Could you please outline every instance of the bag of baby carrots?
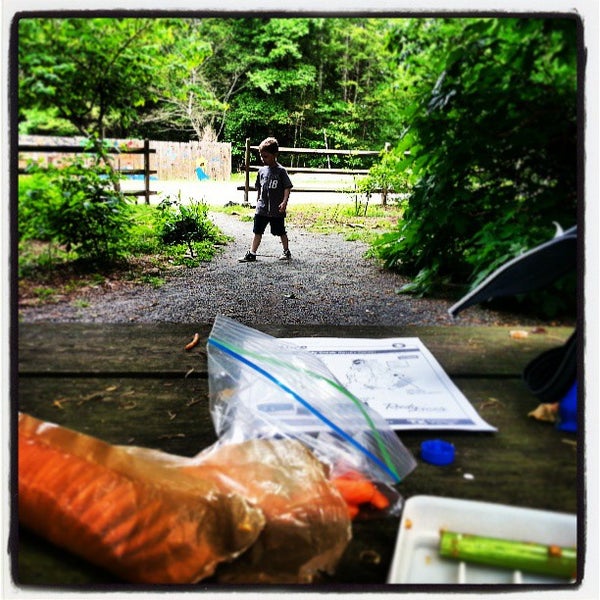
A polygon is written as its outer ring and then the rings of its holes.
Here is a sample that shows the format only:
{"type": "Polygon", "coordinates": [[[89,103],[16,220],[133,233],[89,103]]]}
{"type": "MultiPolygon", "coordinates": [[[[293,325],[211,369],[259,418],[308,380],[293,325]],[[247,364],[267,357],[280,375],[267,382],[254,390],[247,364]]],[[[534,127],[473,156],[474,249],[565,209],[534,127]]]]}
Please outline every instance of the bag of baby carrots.
{"type": "Polygon", "coordinates": [[[326,469],[309,450],[296,441],[260,439],[212,446],[191,457],[174,455],[155,449],[132,446],[116,446],[80,432],[37,419],[29,415],[19,414],[18,447],[18,511],[20,524],[58,546],[114,574],[116,580],[142,584],[191,584],[210,578],[222,583],[312,583],[323,573],[333,573],[352,535],[347,506],[327,477],[326,469]]]}

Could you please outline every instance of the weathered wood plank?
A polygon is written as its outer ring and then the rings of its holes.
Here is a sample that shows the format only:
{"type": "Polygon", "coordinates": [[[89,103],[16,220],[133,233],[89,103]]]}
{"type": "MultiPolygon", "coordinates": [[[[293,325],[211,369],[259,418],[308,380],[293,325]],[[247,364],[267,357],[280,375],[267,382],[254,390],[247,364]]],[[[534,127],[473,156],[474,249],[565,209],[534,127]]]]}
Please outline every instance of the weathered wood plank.
{"type": "MultiPolygon", "coordinates": [[[[65,153],[94,154],[93,148],[87,148],[81,145],[39,145],[23,144],[18,147],[18,152],[43,153],[65,153]]],[[[155,149],[136,148],[128,147],[105,147],[104,151],[108,153],[117,154],[137,154],[156,153],[155,149]]]]}
{"type": "MultiPolygon", "coordinates": [[[[335,175],[367,175],[370,171],[366,169],[330,168],[322,167],[324,168],[312,167],[314,168],[306,167],[295,167],[287,165],[282,165],[289,174],[299,173],[312,174],[335,175]]],[[[249,170],[254,172],[259,170],[262,165],[249,165],[249,170]]],[[[297,192],[297,188],[293,188],[293,192],[297,192]]],[[[245,187],[241,188],[245,190],[245,187]]]]}
{"type": "MultiPolygon", "coordinates": [[[[211,329],[211,324],[97,324],[72,323],[62,324],[19,324],[18,352],[19,372],[23,375],[35,373],[130,374],[184,374],[193,369],[197,375],[206,372],[206,341],[211,329]],[[192,350],[187,352],[183,349],[196,331],[201,335],[201,342],[192,350]]],[[[530,334],[526,339],[512,339],[509,334],[511,328],[490,326],[482,327],[461,326],[427,327],[324,326],[320,325],[285,326],[265,325],[258,329],[277,337],[325,336],[378,338],[393,337],[420,337],[450,376],[520,376],[527,363],[544,350],[562,345],[573,331],[567,327],[546,328],[545,333],[530,334]]]]}
{"type": "MultiPolygon", "coordinates": [[[[382,151],[364,150],[342,149],[303,148],[279,147],[279,153],[292,154],[306,154],[329,155],[333,156],[336,155],[363,156],[379,156],[382,151]]],[[[250,146],[251,149],[258,150],[259,146],[250,146]]]]}
{"type": "MultiPolygon", "coordinates": [[[[346,187],[345,188],[339,187],[336,188],[332,187],[293,187],[294,194],[299,193],[356,193],[356,188],[346,187]]],[[[370,194],[380,193],[383,191],[379,188],[375,188],[370,190],[370,194]]],[[[246,190],[245,186],[237,186],[237,190],[244,191],[246,190]]],[[[249,187],[247,191],[255,191],[254,187],[249,187]]],[[[363,191],[359,193],[365,194],[363,191]]]]}
{"type": "Polygon", "coordinates": [[[181,374],[193,370],[206,371],[206,361],[203,343],[187,353],[183,348],[191,340],[195,332],[199,332],[205,342],[210,330],[209,324],[200,326],[180,324],[63,324],[59,325],[41,324],[23,325],[19,326],[19,370],[20,374],[35,373],[88,373],[93,374],[122,373],[126,374],[147,373],[158,375],[166,373],[181,374]]]}
{"type": "Polygon", "coordinates": [[[419,460],[418,468],[400,485],[405,496],[428,494],[478,500],[564,512],[576,513],[578,504],[578,451],[576,435],[559,431],[551,424],[528,417],[528,413],[537,406],[537,401],[533,400],[519,380],[460,380],[456,382],[485,421],[499,428],[497,433],[466,433],[450,431],[439,434],[425,431],[401,432],[400,438],[419,460]],[[432,466],[420,460],[420,445],[423,440],[440,438],[455,444],[456,461],[447,467],[432,466]]]}
{"type": "Polygon", "coordinates": [[[39,418],[100,438],[112,444],[146,446],[185,456],[193,456],[216,441],[208,406],[208,382],[204,379],[181,378],[172,380],[129,378],[22,378],[19,383],[18,410],[39,418]]]}

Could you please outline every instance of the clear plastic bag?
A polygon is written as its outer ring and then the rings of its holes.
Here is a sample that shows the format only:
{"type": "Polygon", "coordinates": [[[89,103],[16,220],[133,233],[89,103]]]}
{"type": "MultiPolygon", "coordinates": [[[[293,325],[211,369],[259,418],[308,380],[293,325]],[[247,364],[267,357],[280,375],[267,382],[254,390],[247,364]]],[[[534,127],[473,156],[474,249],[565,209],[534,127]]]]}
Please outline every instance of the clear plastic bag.
{"type": "Polygon", "coordinates": [[[332,478],[356,471],[372,481],[392,485],[397,484],[414,469],[416,463],[412,455],[381,416],[368,407],[340,384],[319,358],[291,343],[283,341],[222,316],[217,316],[207,343],[210,405],[211,416],[221,443],[239,443],[247,440],[263,438],[272,439],[284,438],[295,439],[311,450],[317,458],[330,468],[332,478]]]}

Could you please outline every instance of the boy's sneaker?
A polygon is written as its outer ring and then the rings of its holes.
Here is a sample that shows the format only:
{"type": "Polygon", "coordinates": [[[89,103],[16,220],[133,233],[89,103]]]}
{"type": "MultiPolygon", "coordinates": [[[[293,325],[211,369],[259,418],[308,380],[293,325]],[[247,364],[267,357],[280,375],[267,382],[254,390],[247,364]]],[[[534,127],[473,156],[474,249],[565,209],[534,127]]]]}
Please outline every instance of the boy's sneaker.
{"type": "Polygon", "coordinates": [[[239,259],[239,262],[253,262],[257,260],[257,258],[256,254],[251,253],[253,252],[248,251],[244,257],[239,259]]]}
{"type": "Polygon", "coordinates": [[[279,260],[290,260],[292,256],[290,250],[284,250],[282,254],[279,258],[279,260]]]}

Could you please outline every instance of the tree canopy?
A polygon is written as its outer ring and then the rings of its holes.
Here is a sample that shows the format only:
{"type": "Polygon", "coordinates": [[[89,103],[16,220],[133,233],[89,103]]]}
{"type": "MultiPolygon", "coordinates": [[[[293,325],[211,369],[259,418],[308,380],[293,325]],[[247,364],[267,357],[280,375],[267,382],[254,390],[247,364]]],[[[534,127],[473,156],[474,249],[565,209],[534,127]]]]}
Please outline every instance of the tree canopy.
{"type": "Polygon", "coordinates": [[[386,40],[394,20],[342,18],[211,18],[207,19],[127,18],[62,19],[24,18],[19,21],[19,113],[22,130],[51,132],[51,128],[68,131],[93,132],[106,136],[146,136],[156,139],[191,139],[209,135],[242,147],[245,137],[256,139],[275,133],[284,145],[322,146],[326,141],[333,147],[381,147],[394,132],[391,126],[398,112],[385,88],[394,70],[386,40]]]}

